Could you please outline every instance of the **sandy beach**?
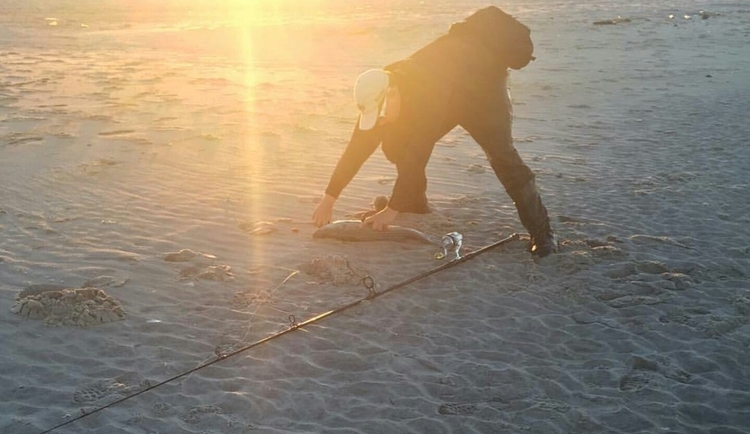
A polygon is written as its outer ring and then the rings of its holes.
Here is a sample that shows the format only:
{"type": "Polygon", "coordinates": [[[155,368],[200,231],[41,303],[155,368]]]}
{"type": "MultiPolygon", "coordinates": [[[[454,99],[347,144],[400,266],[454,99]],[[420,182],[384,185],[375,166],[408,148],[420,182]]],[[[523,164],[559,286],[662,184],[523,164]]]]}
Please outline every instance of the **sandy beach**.
{"type": "MultiPolygon", "coordinates": [[[[163,433],[749,433],[750,421],[750,3],[680,0],[667,4],[571,0],[495,3],[531,28],[537,60],[510,75],[516,148],[533,171],[562,246],[559,253],[535,260],[526,250],[528,235],[479,146],[459,127],[438,142],[427,169],[432,215],[399,215],[398,223],[437,238],[453,230],[463,234],[465,254],[518,232],[522,238],[444,271],[233,356],[227,354],[315,316],[368,296],[361,279],[370,275],[378,292],[443,264],[434,245],[391,242],[358,243],[313,239],[311,216],[357,119],[351,89],[358,73],[404,58],[486,3],[473,0],[351,2],[342,0],[168,1],[0,1],[0,433],[163,433]],[[101,410],[111,404],[220,357],[224,360],[101,410]]],[[[378,149],[338,200],[333,218],[346,219],[370,206],[375,195],[390,195],[397,173],[378,149]]]]}

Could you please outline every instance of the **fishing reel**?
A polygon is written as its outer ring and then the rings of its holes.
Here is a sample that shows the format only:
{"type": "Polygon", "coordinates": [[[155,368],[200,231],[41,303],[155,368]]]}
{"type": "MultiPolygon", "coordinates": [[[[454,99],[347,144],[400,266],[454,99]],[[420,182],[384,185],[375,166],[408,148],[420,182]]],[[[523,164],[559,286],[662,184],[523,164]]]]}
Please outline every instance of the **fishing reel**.
{"type": "Polygon", "coordinates": [[[460,233],[456,232],[451,232],[442,237],[443,258],[447,257],[449,253],[455,254],[454,260],[461,259],[460,250],[462,247],[463,237],[460,233]]]}

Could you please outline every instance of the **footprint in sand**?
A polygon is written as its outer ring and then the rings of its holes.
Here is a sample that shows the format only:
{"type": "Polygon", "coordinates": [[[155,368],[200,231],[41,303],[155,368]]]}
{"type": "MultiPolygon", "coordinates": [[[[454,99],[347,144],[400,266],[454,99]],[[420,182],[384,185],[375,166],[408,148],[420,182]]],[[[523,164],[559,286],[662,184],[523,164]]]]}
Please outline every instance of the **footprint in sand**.
{"type": "Polygon", "coordinates": [[[540,409],[559,412],[560,413],[565,413],[570,410],[570,406],[563,402],[557,400],[551,399],[542,399],[537,401],[535,407],[540,409]]]}
{"type": "Polygon", "coordinates": [[[356,285],[360,283],[364,277],[370,275],[367,270],[353,262],[345,256],[339,255],[330,255],[325,257],[315,258],[308,262],[300,265],[299,269],[315,279],[316,283],[331,283],[335,286],[348,285],[356,285]]]}
{"type": "Polygon", "coordinates": [[[165,414],[170,413],[172,409],[171,405],[167,403],[160,402],[153,405],[153,407],[154,411],[160,414],[165,414]]]}
{"type": "Polygon", "coordinates": [[[689,373],[672,365],[672,361],[666,357],[661,357],[656,361],[649,360],[635,355],[632,366],[633,371],[647,371],[656,372],[669,379],[682,383],[686,383],[690,381],[693,376],[689,373]]]}
{"type": "Polygon", "coordinates": [[[73,401],[80,404],[87,403],[94,403],[107,397],[115,395],[119,396],[126,396],[151,386],[151,382],[146,379],[142,379],[136,382],[130,380],[138,380],[138,378],[132,378],[128,380],[120,377],[113,379],[109,379],[99,380],[82,387],[76,390],[73,395],[73,401]]]}
{"type": "Polygon", "coordinates": [[[646,387],[653,377],[652,375],[646,372],[630,372],[621,378],[619,384],[619,390],[627,392],[632,392],[640,390],[646,387]]]}
{"type": "Polygon", "coordinates": [[[633,360],[632,370],[620,379],[620,390],[627,392],[635,392],[644,388],[653,380],[655,374],[659,374],[665,378],[682,383],[688,383],[692,377],[690,373],[676,367],[672,366],[672,361],[665,357],[660,357],[658,361],[649,360],[643,357],[635,356],[633,360]]]}
{"type": "Polygon", "coordinates": [[[221,408],[215,405],[206,405],[202,406],[196,406],[191,408],[183,419],[186,423],[195,424],[200,423],[202,415],[215,414],[222,414],[223,412],[221,408]]]}
{"type": "Polygon", "coordinates": [[[702,333],[711,338],[716,338],[730,334],[746,325],[749,321],[747,312],[747,308],[735,305],[735,311],[734,315],[728,315],[723,312],[716,312],[706,309],[698,307],[672,310],[658,319],[663,323],[673,323],[680,324],[702,333]]]}
{"type": "Polygon", "coordinates": [[[114,394],[122,395],[123,391],[127,389],[126,385],[117,380],[111,379],[101,380],[77,390],[74,392],[73,399],[74,403],[92,403],[114,394]]]}
{"type": "Polygon", "coordinates": [[[667,378],[682,383],[687,383],[692,379],[692,375],[685,371],[680,369],[668,369],[661,373],[667,378]]]}
{"type": "Polygon", "coordinates": [[[480,409],[477,405],[469,403],[450,403],[440,405],[438,409],[438,413],[442,415],[454,415],[463,416],[470,415],[475,413],[480,409]]]}
{"type": "Polygon", "coordinates": [[[80,404],[87,404],[94,403],[107,397],[114,395],[123,396],[127,386],[119,381],[111,379],[101,380],[83,387],[75,391],[73,395],[73,402],[80,404]]]}

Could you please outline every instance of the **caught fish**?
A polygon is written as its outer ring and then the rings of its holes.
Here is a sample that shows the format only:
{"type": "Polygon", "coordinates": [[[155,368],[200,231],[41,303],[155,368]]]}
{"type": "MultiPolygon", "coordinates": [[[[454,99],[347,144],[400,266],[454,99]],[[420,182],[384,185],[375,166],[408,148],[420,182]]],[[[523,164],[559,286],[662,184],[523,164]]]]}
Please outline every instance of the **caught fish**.
{"type": "Polygon", "coordinates": [[[328,224],[320,228],[313,233],[313,238],[328,239],[335,239],[343,241],[351,241],[355,242],[370,241],[389,241],[406,242],[410,241],[428,244],[438,244],[426,235],[415,229],[399,226],[389,225],[387,230],[383,231],[377,231],[368,226],[363,228],[362,222],[358,220],[340,220],[328,224]]]}

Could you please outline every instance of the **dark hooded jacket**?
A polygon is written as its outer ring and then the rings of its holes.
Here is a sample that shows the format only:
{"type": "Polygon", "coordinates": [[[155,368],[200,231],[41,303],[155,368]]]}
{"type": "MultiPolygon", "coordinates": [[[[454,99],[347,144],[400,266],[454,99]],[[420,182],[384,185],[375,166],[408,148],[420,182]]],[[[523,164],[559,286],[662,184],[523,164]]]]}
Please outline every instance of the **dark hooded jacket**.
{"type": "Polygon", "coordinates": [[[458,110],[471,105],[473,101],[485,98],[489,89],[497,88],[498,82],[504,83],[508,68],[521,69],[533,59],[533,45],[528,28],[498,8],[492,6],[477,11],[465,20],[452,25],[447,33],[405,59],[384,67],[391,77],[391,84],[398,87],[402,100],[400,116],[393,124],[378,126],[366,132],[356,127],[345,151],[336,167],[326,190],[327,194],[337,197],[380,143],[387,158],[397,166],[398,176],[389,205],[393,210],[404,211],[414,195],[423,195],[424,191],[414,191],[414,185],[427,184],[412,181],[422,177],[434,143],[458,124],[458,110]]]}

